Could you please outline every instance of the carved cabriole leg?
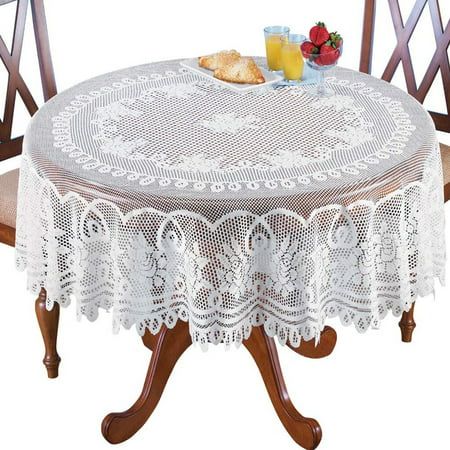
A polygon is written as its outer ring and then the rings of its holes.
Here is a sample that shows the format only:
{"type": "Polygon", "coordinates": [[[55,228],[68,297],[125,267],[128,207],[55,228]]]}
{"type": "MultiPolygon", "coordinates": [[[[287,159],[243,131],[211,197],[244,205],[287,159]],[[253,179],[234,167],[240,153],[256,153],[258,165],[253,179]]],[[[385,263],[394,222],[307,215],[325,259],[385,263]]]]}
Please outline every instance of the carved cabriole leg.
{"type": "Polygon", "coordinates": [[[276,347],[273,338],[268,337],[261,326],[254,327],[249,338],[243,341],[243,343],[253,357],[260,371],[274,407],[282,423],[294,441],[304,448],[310,450],[315,449],[320,443],[322,434],[320,426],[316,420],[303,417],[294,407],[289,397],[282,374],[278,358],[276,347]]]}
{"type": "MultiPolygon", "coordinates": [[[[106,416],[102,424],[102,433],[106,440],[114,444],[123,442],[135,434],[146,422],[156,407],[172,370],[180,356],[192,343],[187,322],[178,321],[177,325],[172,329],[162,328],[159,334],[154,336],[147,331],[143,338],[144,345],[153,351],[147,375],[141,395],[132,407],[123,413],[112,413],[106,416]]],[[[274,341],[265,334],[263,327],[254,327],[251,335],[248,339],[243,341],[245,347],[249,350],[258,366],[275,409],[281,421],[290,435],[299,445],[309,450],[315,449],[319,445],[322,433],[319,425],[316,420],[303,417],[295,408],[289,398],[281,371],[274,341]]],[[[334,347],[336,340],[335,331],[328,327],[324,331],[320,344],[315,351],[307,345],[303,347],[302,354],[306,356],[316,358],[325,356],[330,353],[334,347]]]]}
{"type": "Polygon", "coordinates": [[[163,326],[156,339],[147,331],[143,338],[144,344],[153,351],[149,367],[141,395],[132,407],[123,413],[112,413],[106,416],[102,423],[102,433],[107,441],[114,444],[122,442],[134,435],[146,422],[159,402],[167,381],[178,359],[192,343],[189,331],[188,323],[179,320],[173,330],[163,326]]]}
{"type": "Polygon", "coordinates": [[[329,356],[333,351],[335,347],[337,339],[337,335],[335,330],[329,326],[325,326],[321,334],[320,341],[316,347],[314,340],[306,341],[302,341],[298,348],[291,346],[288,342],[287,346],[297,353],[305,357],[316,359],[323,358],[329,356]]]}
{"type": "Polygon", "coordinates": [[[35,309],[39,325],[45,346],[45,355],[43,362],[47,369],[48,377],[51,378],[56,378],[58,375],[58,369],[61,360],[57,352],[57,339],[59,319],[59,304],[55,302],[52,310],[46,310],[46,291],[42,288],[38,297],[35,303],[35,309]]]}
{"type": "Polygon", "coordinates": [[[146,332],[142,339],[144,344],[149,350],[154,351],[157,345],[160,334],[161,333],[158,333],[154,335],[149,332],[146,332]]]}
{"type": "Polygon", "coordinates": [[[403,313],[401,320],[399,324],[401,331],[402,337],[402,341],[408,343],[412,341],[413,332],[416,326],[414,319],[414,313],[415,303],[413,303],[409,311],[403,313]]]}

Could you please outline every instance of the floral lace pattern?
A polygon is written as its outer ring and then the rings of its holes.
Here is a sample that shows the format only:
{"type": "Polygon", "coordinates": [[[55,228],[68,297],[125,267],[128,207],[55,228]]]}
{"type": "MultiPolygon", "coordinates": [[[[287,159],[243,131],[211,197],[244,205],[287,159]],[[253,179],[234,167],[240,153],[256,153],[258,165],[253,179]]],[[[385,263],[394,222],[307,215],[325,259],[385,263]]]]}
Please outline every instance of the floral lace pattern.
{"type": "Polygon", "coordinates": [[[192,83],[190,84],[184,83],[180,83],[182,84],[177,84],[169,86],[162,88],[162,90],[167,96],[167,98],[174,98],[189,99],[193,95],[198,95],[203,96],[207,94],[198,88],[196,84],[192,83]]]}
{"type": "Polygon", "coordinates": [[[66,307],[75,298],[78,315],[95,321],[101,309],[112,312],[113,330],[135,327],[139,333],[157,333],[163,324],[172,328],[179,319],[187,321],[193,341],[205,346],[210,343],[240,344],[255,326],[263,326],[267,334],[298,347],[302,339],[317,339],[329,318],[338,316],[344,325],[353,324],[359,332],[378,327],[389,311],[398,316],[419,297],[433,293],[436,279],[444,282],[445,248],[441,159],[432,120],[422,106],[393,86],[345,69],[336,69],[327,81],[337,95],[319,100],[302,87],[263,90],[257,93],[236,93],[180,68],[177,62],[134,68],[94,79],[58,95],[35,114],[25,136],[19,189],[16,237],[16,266],[27,273],[28,288],[36,293],[45,286],[48,309],[55,301],[66,307]]]}
{"type": "Polygon", "coordinates": [[[355,106],[355,100],[349,96],[339,95],[333,95],[335,96],[320,98],[313,103],[313,107],[317,109],[326,108],[333,108],[336,112],[348,110],[354,110],[355,106]]]}
{"type": "Polygon", "coordinates": [[[180,162],[175,166],[178,168],[183,170],[204,172],[208,172],[219,169],[220,164],[220,157],[212,159],[208,159],[203,153],[190,156],[180,155],[180,162]]]}
{"type": "Polygon", "coordinates": [[[199,214],[176,210],[167,214],[151,208],[142,208],[124,216],[112,202],[104,200],[88,202],[73,192],[61,197],[52,185],[39,177],[23,158],[21,179],[19,208],[16,253],[18,269],[28,269],[28,287],[36,293],[43,285],[48,291],[48,308],[56,301],[68,306],[72,295],[76,297],[78,313],[92,320],[97,319],[99,307],[113,311],[114,330],[135,325],[141,335],[147,330],[157,334],[162,324],[173,327],[178,319],[189,320],[193,340],[203,345],[210,343],[240,344],[250,333],[252,327],[262,325],[270,336],[278,335],[280,342],[298,346],[302,339],[319,339],[327,317],[339,316],[344,325],[354,324],[360,332],[378,326],[389,310],[398,315],[409,308],[418,296],[433,292],[434,276],[443,281],[445,256],[443,216],[440,209],[442,193],[434,171],[428,169],[426,182],[413,183],[375,202],[357,201],[348,206],[332,205],[317,209],[306,219],[290,210],[276,209],[260,216],[243,210],[227,214],[212,223],[199,214]],[[370,226],[361,228],[362,218],[370,219],[370,226]],[[41,220],[26,221],[30,214],[41,220]],[[421,213],[426,207],[430,214],[421,213]]]}
{"type": "MultiPolygon", "coordinates": [[[[375,138],[369,128],[373,128],[373,123],[365,121],[362,116],[363,109],[355,105],[355,100],[349,96],[335,95],[336,96],[322,98],[316,101],[312,106],[320,111],[323,108],[331,108],[338,112],[344,113],[344,122],[343,129],[325,129],[324,135],[336,138],[342,141],[335,144],[334,149],[345,149],[350,150],[358,146],[367,143],[375,138]]],[[[317,149],[324,150],[325,146],[318,146],[317,149]]],[[[330,147],[327,152],[328,156],[332,150],[330,147]]]]}
{"type": "Polygon", "coordinates": [[[53,118],[54,144],[85,169],[114,174],[115,179],[122,176],[141,185],[173,186],[182,191],[203,191],[218,192],[248,189],[252,190],[276,187],[289,189],[306,184],[322,182],[341,177],[357,179],[382,161],[386,165],[391,157],[402,153],[415,128],[400,101],[391,99],[363,83],[329,77],[327,82],[333,85],[337,92],[335,96],[319,99],[307,95],[307,90],[302,88],[274,89],[243,95],[232,93],[208,80],[180,69],[149,77],[127,78],[87,95],[79,95],[68,107],[53,118]],[[80,142],[71,134],[75,118],[88,121],[97,128],[91,143],[88,136],[80,142]],[[306,116],[316,115],[325,126],[318,126],[298,119],[295,111],[304,111],[306,116]],[[375,136],[377,117],[372,115],[383,108],[385,133],[375,136]],[[237,143],[237,138],[250,152],[243,160],[234,150],[237,143]],[[283,108],[284,123],[276,127],[279,116],[278,96],[287,104],[283,108]],[[172,129],[180,135],[164,146],[160,145],[173,135],[172,129]],[[226,112],[217,112],[218,105],[231,104],[226,112]],[[194,121],[190,115],[194,109],[200,110],[194,121]],[[241,102],[246,113],[238,112],[241,102]],[[155,114],[160,109],[164,114],[155,114]]]}
{"type": "Polygon", "coordinates": [[[125,141],[121,135],[116,137],[107,139],[102,144],[101,149],[104,154],[110,154],[126,158],[145,158],[142,154],[138,153],[139,148],[142,148],[146,143],[146,141],[140,138],[132,140],[125,141]]]}
{"type": "Polygon", "coordinates": [[[347,144],[347,148],[350,149],[354,147],[365,143],[374,139],[373,134],[365,127],[359,127],[359,128],[349,125],[345,125],[343,130],[326,130],[325,133],[328,136],[335,137],[347,144]]]}
{"type": "Polygon", "coordinates": [[[259,125],[260,119],[253,115],[249,115],[241,117],[238,116],[234,113],[230,113],[226,114],[216,114],[209,120],[203,120],[199,123],[206,128],[216,133],[228,133],[235,134],[241,130],[252,129],[258,129],[262,126],[259,125]]]}
{"type": "Polygon", "coordinates": [[[122,99],[122,100],[114,102],[106,106],[102,106],[97,108],[96,113],[99,122],[102,122],[110,120],[113,121],[118,122],[124,117],[130,116],[133,117],[138,117],[143,114],[141,111],[133,110],[129,106],[133,104],[135,100],[129,99],[122,99]]]}

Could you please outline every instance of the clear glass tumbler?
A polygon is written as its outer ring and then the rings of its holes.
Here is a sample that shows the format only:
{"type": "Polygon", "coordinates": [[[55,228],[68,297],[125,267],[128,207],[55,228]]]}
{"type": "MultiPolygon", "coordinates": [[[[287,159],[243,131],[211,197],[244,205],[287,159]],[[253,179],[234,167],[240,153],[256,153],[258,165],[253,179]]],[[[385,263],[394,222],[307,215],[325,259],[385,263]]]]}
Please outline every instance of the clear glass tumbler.
{"type": "Polygon", "coordinates": [[[272,71],[282,71],[281,50],[282,43],[288,40],[289,33],[290,29],[286,26],[271,26],[264,28],[266,54],[268,69],[272,71]]]}
{"type": "Polygon", "coordinates": [[[282,66],[285,80],[287,82],[298,83],[301,79],[303,75],[304,63],[303,57],[301,49],[301,45],[306,39],[305,35],[297,34],[289,34],[288,39],[282,42],[281,53],[282,66]]]}

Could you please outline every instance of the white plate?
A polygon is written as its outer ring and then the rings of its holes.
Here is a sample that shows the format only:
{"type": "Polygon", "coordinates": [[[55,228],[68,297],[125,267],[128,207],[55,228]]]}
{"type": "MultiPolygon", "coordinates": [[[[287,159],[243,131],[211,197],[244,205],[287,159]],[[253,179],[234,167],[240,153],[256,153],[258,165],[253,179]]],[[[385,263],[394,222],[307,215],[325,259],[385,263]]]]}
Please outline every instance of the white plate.
{"type": "Polygon", "coordinates": [[[213,71],[199,67],[198,62],[198,58],[193,58],[180,62],[181,65],[193,71],[211,79],[235,91],[240,92],[244,92],[256,89],[274,84],[283,80],[283,76],[276,72],[272,72],[260,66],[259,67],[266,81],[260,84],[242,84],[234,83],[223,81],[213,77],[213,71]]]}

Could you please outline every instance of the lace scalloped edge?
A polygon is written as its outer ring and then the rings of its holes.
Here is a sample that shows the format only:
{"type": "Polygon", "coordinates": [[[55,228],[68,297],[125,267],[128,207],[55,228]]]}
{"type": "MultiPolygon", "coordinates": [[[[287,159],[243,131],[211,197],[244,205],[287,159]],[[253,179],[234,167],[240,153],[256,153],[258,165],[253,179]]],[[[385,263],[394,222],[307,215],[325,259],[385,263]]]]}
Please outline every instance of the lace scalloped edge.
{"type": "MultiPolygon", "coordinates": [[[[263,326],[265,332],[269,337],[276,338],[281,346],[289,345],[295,348],[299,347],[302,341],[315,340],[315,345],[319,345],[321,334],[328,319],[339,317],[341,325],[347,327],[354,325],[355,329],[361,334],[371,329],[379,329],[382,321],[390,311],[394,317],[398,317],[409,310],[418,297],[435,296],[435,279],[437,278],[441,286],[445,286],[445,273],[443,269],[432,276],[422,285],[414,285],[415,289],[409,302],[402,302],[397,299],[383,298],[377,302],[378,315],[373,312],[356,313],[353,309],[333,301],[331,306],[322,309],[319,322],[311,321],[310,325],[292,326],[265,311],[260,307],[256,307],[239,325],[230,330],[223,329],[203,331],[192,325],[187,305],[183,304],[169,311],[156,312],[148,317],[140,320],[130,319],[133,315],[126,315],[117,317],[113,309],[113,333],[118,334],[121,327],[128,330],[134,326],[139,336],[143,336],[147,331],[154,335],[158,333],[163,325],[170,329],[174,328],[179,320],[189,323],[189,329],[194,347],[198,345],[205,352],[210,344],[216,345],[224,344],[227,351],[233,346],[239,348],[250,335],[254,326],[263,326]]],[[[84,315],[91,323],[98,318],[100,309],[110,313],[110,308],[101,305],[97,306],[93,314],[89,316],[80,312],[79,303],[71,288],[57,299],[47,298],[46,306],[47,310],[51,310],[55,302],[66,309],[74,296],[77,304],[77,318],[80,322],[84,315]]],[[[37,295],[44,286],[40,283],[28,283],[27,289],[37,295]]],[[[25,271],[27,267],[23,264],[18,270],[25,271]]]]}
{"type": "MultiPolygon", "coordinates": [[[[134,325],[141,336],[147,329],[153,334],[157,333],[163,324],[170,328],[174,326],[178,319],[189,321],[192,340],[201,345],[224,343],[229,346],[233,343],[238,347],[250,334],[253,326],[264,326],[266,333],[270,336],[277,336],[282,346],[288,342],[294,347],[298,347],[302,339],[307,341],[313,339],[318,343],[327,318],[339,316],[343,325],[354,324],[358,331],[362,332],[370,328],[378,328],[382,319],[386,316],[390,309],[395,317],[408,310],[418,296],[422,297],[434,293],[434,279],[438,278],[444,285],[444,272],[445,250],[442,254],[434,255],[425,273],[409,281],[408,285],[410,296],[405,292],[402,300],[401,292],[383,296],[383,292],[373,292],[373,305],[365,311],[359,311],[336,300],[328,302],[325,306],[319,300],[320,309],[316,316],[317,320],[306,320],[300,325],[292,325],[257,306],[233,327],[203,331],[201,326],[197,327],[193,325],[187,302],[173,308],[150,313],[147,317],[121,313],[105,301],[103,306],[101,301],[89,305],[89,316],[82,311],[81,299],[77,296],[78,288],[77,284],[70,285],[66,280],[61,280],[54,290],[50,289],[46,308],[51,309],[55,300],[62,306],[69,306],[71,295],[78,298],[77,305],[78,316],[86,315],[90,321],[98,318],[98,309],[113,310],[113,330],[117,333],[121,326],[128,329],[134,325]]],[[[27,287],[36,294],[46,285],[46,276],[42,273],[33,271],[34,261],[28,260],[26,243],[30,236],[25,236],[21,252],[16,253],[16,263],[19,270],[29,269],[27,287]]],[[[85,208],[95,207],[101,202],[113,207],[121,221],[125,222],[143,210],[136,210],[124,215],[115,204],[106,200],[87,201],[77,194],[70,192],[62,196],[52,184],[40,179],[60,201],[62,205],[74,198],[81,201],[85,208]]],[[[359,205],[368,205],[375,207],[395,196],[403,194],[416,185],[422,190],[426,183],[414,182],[376,201],[360,200],[344,207],[345,211],[359,205]]],[[[328,205],[317,209],[306,219],[293,212],[303,224],[307,224],[321,211],[333,208],[343,209],[342,205],[328,205]]],[[[212,223],[199,214],[189,213],[214,228],[224,217],[212,223]]],[[[165,215],[169,217],[175,213],[188,213],[188,211],[176,211],[165,215]]],[[[43,185],[41,193],[49,195],[43,185]]],[[[146,207],[144,211],[157,211],[146,207]]],[[[40,178],[32,168],[31,173],[40,178]]]]}

